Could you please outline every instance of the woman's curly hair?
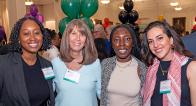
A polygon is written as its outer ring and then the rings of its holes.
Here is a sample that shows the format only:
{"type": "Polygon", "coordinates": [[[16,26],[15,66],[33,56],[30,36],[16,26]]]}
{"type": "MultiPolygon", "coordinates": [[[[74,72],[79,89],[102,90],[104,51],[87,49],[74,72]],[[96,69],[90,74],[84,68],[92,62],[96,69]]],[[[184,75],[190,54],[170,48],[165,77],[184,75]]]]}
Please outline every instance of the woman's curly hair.
{"type": "Polygon", "coordinates": [[[35,17],[30,16],[26,16],[22,18],[17,21],[12,29],[10,37],[10,43],[12,46],[13,51],[19,52],[22,53],[21,44],[20,46],[19,39],[20,31],[23,24],[26,20],[31,20],[35,22],[39,26],[43,36],[43,41],[42,45],[41,50],[45,50],[49,48],[51,44],[51,40],[49,39],[51,39],[49,34],[40,21],[35,18],[35,17]]]}

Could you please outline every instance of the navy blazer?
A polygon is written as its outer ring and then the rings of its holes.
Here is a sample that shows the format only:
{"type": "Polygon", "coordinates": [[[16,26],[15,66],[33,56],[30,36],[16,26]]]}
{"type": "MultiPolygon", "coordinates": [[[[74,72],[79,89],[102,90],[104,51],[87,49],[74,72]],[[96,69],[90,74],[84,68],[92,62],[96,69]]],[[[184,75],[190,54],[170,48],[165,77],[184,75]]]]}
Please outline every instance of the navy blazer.
{"type": "Polygon", "coordinates": [[[183,35],[182,40],[184,44],[186,49],[192,52],[195,58],[196,58],[196,46],[195,48],[196,42],[196,32],[194,32],[189,35],[184,36],[183,35]]]}
{"type": "MultiPolygon", "coordinates": [[[[0,58],[0,106],[30,106],[30,104],[27,90],[26,86],[25,81],[23,70],[23,66],[21,56],[21,54],[14,52],[3,55],[1,55],[0,58]]],[[[47,80],[50,91],[50,98],[47,102],[47,106],[54,106],[54,93],[52,84],[52,80],[47,80]]],[[[51,63],[45,59],[40,56],[38,56],[38,60],[40,61],[41,67],[41,68],[52,67],[51,63]]]]}

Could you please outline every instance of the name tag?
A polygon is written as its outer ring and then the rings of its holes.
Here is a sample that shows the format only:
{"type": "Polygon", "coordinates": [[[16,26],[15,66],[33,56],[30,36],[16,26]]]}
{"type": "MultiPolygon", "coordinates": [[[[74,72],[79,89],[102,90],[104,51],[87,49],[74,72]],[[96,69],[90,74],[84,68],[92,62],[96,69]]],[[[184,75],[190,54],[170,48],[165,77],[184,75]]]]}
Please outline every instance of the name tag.
{"type": "Polygon", "coordinates": [[[75,83],[79,83],[80,77],[80,73],[79,73],[75,71],[68,70],[65,74],[63,79],[68,81],[71,82],[75,83]]]}
{"type": "Polygon", "coordinates": [[[42,71],[46,80],[51,79],[55,77],[52,67],[50,67],[42,69],[42,71]]]}
{"type": "Polygon", "coordinates": [[[166,81],[161,81],[160,84],[160,94],[166,94],[171,92],[171,81],[169,80],[164,80],[166,81]]]}

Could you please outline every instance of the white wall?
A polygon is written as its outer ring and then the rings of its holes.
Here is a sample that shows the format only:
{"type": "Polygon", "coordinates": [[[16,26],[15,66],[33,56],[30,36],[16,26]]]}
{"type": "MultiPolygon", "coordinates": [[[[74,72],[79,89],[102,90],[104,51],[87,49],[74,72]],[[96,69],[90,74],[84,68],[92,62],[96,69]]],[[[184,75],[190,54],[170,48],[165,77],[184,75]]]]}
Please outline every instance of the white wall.
{"type": "Polygon", "coordinates": [[[43,10],[42,12],[44,16],[45,20],[45,21],[44,25],[49,28],[53,29],[55,26],[55,29],[58,33],[58,25],[60,20],[65,17],[65,16],[62,11],[61,8],[60,4],[60,0],[56,1],[54,0],[52,3],[44,5],[42,9],[43,10]],[[50,25],[47,25],[48,22],[50,25]],[[56,25],[51,25],[51,24],[55,24],[56,25]]]}

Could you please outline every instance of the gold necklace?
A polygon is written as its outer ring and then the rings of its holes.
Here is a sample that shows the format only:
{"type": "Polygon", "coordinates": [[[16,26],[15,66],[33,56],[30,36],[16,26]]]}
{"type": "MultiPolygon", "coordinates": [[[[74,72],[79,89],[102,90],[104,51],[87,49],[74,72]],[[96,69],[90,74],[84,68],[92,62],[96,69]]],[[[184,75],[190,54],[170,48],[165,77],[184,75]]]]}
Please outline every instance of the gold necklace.
{"type": "Polygon", "coordinates": [[[165,73],[166,75],[168,71],[167,70],[163,70],[161,64],[160,65],[161,71],[163,76],[165,76],[165,73]]]}

